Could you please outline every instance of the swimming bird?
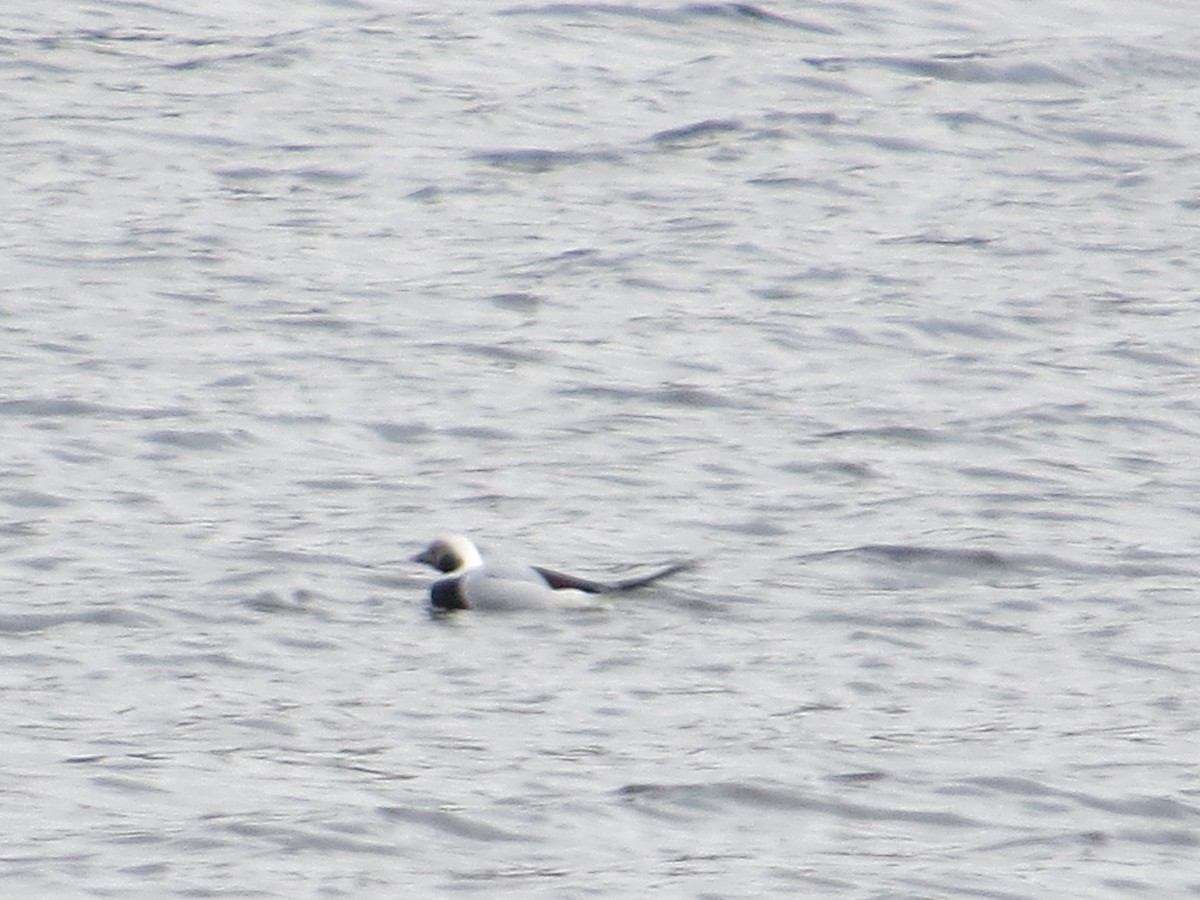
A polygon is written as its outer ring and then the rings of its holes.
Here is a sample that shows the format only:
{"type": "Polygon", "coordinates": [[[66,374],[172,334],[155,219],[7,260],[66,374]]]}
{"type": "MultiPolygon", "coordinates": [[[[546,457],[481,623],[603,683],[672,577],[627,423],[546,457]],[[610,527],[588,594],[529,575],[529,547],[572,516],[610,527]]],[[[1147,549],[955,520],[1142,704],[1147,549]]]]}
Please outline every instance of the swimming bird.
{"type": "Polygon", "coordinates": [[[430,603],[435,610],[544,608],[554,606],[596,606],[596,601],[589,596],[631,591],[691,567],[691,561],[676,562],[645,575],[606,583],[566,574],[542,567],[511,563],[485,562],[475,544],[463,535],[448,535],[435,540],[412,560],[431,566],[446,575],[433,583],[430,590],[430,603]]]}

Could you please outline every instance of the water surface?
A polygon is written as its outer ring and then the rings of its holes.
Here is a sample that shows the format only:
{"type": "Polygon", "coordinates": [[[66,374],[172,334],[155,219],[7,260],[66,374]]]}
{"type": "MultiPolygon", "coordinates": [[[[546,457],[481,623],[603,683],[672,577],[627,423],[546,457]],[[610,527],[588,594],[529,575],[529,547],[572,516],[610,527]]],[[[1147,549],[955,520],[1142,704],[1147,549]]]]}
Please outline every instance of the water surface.
{"type": "Polygon", "coordinates": [[[1,43],[6,281],[0,292],[0,546],[5,880],[10,894],[46,897],[308,896],[1057,897],[1177,896],[1200,892],[1197,720],[1197,224],[1197,27],[1189,4],[1142,4],[647,4],[555,3],[418,11],[383,2],[223,5],[94,3],[15,12],[1,43]],[[701,567],[604,612],[431,619],[424,606],[430,576],[405,560],[445,530],[470,532],[488,550],[598,577],[687,555],[701,567]]]}

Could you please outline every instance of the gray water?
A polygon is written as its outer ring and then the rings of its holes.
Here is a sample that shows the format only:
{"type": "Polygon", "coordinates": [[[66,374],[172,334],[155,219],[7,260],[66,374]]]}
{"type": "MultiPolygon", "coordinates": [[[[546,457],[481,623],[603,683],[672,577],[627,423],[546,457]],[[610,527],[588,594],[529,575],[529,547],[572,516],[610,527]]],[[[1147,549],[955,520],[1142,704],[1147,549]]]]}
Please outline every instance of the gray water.
{"type": "Polygon", "coordinates": [[[10,8],[0,40],[4,284],[0,294],[0,709],[0,894],[13,897],[1162,897],[1200,894],[1200,657],[1197,646],[1200,269],[1200,25],[1193,3],[1045,2],[466,5],[447,13],[384,2],[99,3],[10,8]],[[700,567],[597,613],[429,616],[427,573],[404,561],[443,531],[469,532],[487,549],[597,578],[690,555],[700,567]]]}

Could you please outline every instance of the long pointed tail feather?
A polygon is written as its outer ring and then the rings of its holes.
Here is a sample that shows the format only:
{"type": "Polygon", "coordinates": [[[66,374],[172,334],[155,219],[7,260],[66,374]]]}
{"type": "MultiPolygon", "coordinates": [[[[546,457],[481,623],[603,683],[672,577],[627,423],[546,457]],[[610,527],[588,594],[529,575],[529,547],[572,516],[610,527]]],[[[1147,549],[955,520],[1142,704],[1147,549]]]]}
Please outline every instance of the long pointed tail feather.
{"type": "Polygon", "coordinates": [[[686,560],[673,563],[649,574],[622,580],[609,585],[609,592],[622,592],[634,590],[654,583],[671,575],[691,569],[697,564],[695,560],[686,560]]]}

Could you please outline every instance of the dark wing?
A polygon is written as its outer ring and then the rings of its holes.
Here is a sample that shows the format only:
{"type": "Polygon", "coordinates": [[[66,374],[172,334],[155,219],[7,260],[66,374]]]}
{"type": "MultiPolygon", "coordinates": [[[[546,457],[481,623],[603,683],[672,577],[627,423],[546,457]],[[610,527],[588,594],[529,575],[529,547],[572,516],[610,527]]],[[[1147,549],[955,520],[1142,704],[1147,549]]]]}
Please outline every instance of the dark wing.
{"type": "Polygon", "coordinates": [[[607,584],[562,573],[536,566],[532,567],[546,582],[553,590],[566,589],[574,589],[589,593],[607,593],[628,591],[647,586],[673,574],[690,569],[695,565],[694,561],[682,561],[667,566],[649,574],[619,581],[612,584],[607,584]]]}
{"type": "Polygon", "coordinates": [[[548,586],[555,590],[566,589],[574,589],[589,593],[606,593],[613,589],[607,585],[594,581],[558,572],[537,566],[531,567],[541,576],[548,586]]]}

